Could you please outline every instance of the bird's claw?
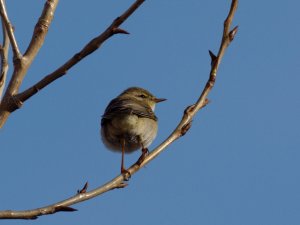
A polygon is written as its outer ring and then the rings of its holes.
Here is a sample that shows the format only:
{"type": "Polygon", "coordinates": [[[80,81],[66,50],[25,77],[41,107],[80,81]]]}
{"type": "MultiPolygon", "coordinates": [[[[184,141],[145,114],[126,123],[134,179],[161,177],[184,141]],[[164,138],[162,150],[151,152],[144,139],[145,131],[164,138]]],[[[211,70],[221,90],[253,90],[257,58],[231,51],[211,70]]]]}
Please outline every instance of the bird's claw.
{"type": "Polygon", "coordinates": [[[131,177],[131,173],[129,171],[124,168],[121,169],[121,173],[123,176],[125,181],[128,181],[131,177]]]}

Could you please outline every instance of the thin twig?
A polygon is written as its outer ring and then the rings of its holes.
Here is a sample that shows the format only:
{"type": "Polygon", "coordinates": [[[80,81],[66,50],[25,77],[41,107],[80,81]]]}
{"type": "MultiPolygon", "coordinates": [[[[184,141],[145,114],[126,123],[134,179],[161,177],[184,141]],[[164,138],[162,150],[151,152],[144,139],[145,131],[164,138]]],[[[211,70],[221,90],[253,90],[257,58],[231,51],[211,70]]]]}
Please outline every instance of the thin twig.
{"type": "MultiPolygon", "coordinates": [[[[219,52],[217,56],[211,57],[213,61],[211,67],[210,76],[205,87],[196,103],[186,108],[181,121],[169,137],[157,147],[148,155],[140,166],[135,163],[128,170],[131,176],[156,157],[173,142],[185,134],[191,125],[192,120],[196,113],[208,103],[207,96],[214,84],[217,73],[218,67],[224,54],[225,50],[233,39],[233,38],[236,33],[237,29],[233,28],[234,32],[229,32],[229,28],[231,25],[234,14],[238,4],[238,0],[232,0],[231,8],[228,16],[225,22],[226,26],[224,26],[223,35],[219,52]]],[[[90,199],[113,189],[127,187],[124,183],[128,178],[127,176],[120,175],[100,187],[88,192],[84,189],[83,193],[79,193],[72,197],[45,207],[26,211],[0,211],[0,218],[5,219],[36,219],[38,216],[55,213],[58,208],[65,207],[90,199]]]]}
{"type": "MultiPolygon", "coordinates": [[[[231,32],[228,31],[232,23],[233,18],[238,5],[238,0],[232,0],[231,7],[228,16],[225,21],[226,26],[224,26],[222,39],[218,55],[214,59],[211,65],[211,69],[209,78],[199,98],[196,103],[188,107],[187,107],[179,124],[168,138],[156,148],[152,151],[144,161],[141,166],[143,166],[156,157],[168,146],[173,142],[184,134],[185,134],[185,127],[190,125],[195,114],[201,109],[209,103],[207,97],[214,85],[219,65],[222,59],[226,49],[229,45],[233,39],[231,32]]],[[[136,167],[133,167],[133,172],[130,168],[129,171],[132,175],[136,167]]],[[[236,34],[237,28],[233,28],[235,29],[234,35],[236,34]]]]}
{"type": "Polygon", "coordinates": [[[145,1],[143,0],[136,0],[121,16],[117,17],[107,29],[101,34],[93,39],[87,44],[83,47],[81,51],[77,53],[72,57],[65,63],[53,72],[44,77],[44,78],[31,87],[24,91],[15,96],[20,102],[24,102],[28,99],[34,95],[39,91],[67,73],[70,68],[71,68],[84,58],[98,49],[104,42],[115,34],[129,34],[128,32],[118,27],[145,1]]]}
{"type": "Polygon", "coordinates": [[[8,17],[7,10],[6,12],[5,0],[0,0],[0,12],[2,19],[3,22],[5,26],[7,33],[11,43],[14,56],[15,59],[20,59],[22,56],[19,49],[16,39],[14,35],[14,30],[8,17]]]}
{"type": "Polygon", "coordinates": [[[0,73],[0,103],[1,101],[1,100],[7,76],[8,68],[9,68],[8,63],[8,57],[9,43],[9,38],[4,25],[3,21],[1,21],[2,27],[3,39],[3,43],[0,49],[1,64],[0,73]]]}

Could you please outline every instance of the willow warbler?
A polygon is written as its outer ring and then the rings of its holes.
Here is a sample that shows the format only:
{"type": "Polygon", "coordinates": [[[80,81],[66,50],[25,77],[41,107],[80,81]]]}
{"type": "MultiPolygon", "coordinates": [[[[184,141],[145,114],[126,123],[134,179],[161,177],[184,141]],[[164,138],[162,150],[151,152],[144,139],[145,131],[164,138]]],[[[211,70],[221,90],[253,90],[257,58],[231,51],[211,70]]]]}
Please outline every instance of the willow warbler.
{"type": "Polygon", "coordinates": [[[109,103],[102,117],[101,124],[101,133],[102,139],[107,148],[113,151],[117,151],[122,153],[121,166],[121,174],[128,173],[124,166],[124,154],[132,152],[141,148],[142,154],[136,163],[140,166],[148,152],[147,148],[152,142],[156,136],[158,127],[156,114],[154,114],[155,104],[167,100],[162,98],[157,98],[147,90],[137,87],[132,87],[127,89],[109,103]]]}

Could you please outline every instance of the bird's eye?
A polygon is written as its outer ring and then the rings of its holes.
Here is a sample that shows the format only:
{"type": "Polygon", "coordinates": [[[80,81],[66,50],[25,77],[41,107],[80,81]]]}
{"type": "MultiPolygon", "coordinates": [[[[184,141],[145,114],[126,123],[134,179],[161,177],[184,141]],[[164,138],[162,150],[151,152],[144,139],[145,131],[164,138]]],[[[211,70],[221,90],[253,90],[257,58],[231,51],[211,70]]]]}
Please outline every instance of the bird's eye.
{"type": "Polygon", "coordinates": [[[140,95],[139,96],[139,97],[144,98],[146,98],[146,95],[142,94],[140,95]]]}

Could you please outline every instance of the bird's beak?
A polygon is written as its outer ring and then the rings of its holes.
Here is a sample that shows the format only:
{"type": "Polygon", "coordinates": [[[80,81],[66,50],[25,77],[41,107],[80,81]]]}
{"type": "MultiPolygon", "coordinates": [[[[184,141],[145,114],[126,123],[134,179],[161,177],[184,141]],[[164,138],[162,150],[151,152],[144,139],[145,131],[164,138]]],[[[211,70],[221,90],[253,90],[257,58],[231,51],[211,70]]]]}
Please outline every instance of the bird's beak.
{"type": "Polygon", "coordinates": [[[166,101],[168,99],[162,98],[155,98],[154,101],[156,103],[163,102],[161,101],[166,101]]]}

